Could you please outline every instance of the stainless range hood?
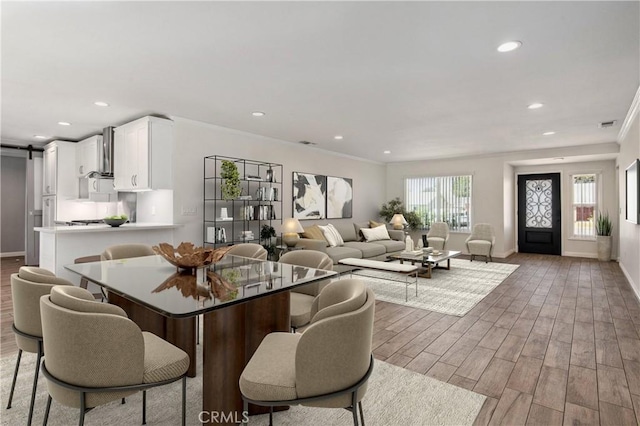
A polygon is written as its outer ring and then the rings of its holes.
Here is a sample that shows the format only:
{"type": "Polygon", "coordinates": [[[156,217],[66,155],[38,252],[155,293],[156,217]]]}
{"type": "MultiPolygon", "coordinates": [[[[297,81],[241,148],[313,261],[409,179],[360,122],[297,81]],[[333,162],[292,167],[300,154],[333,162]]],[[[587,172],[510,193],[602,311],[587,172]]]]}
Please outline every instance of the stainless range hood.
{"type": "Polygon", "coordinates": [[[88,173],[85,177],[89,178],[108,179],[113,179],[114,139],[114,127],[110,126],[103,129],[102,145],[99,150],[99,163],[100,169],[88,173]]]}

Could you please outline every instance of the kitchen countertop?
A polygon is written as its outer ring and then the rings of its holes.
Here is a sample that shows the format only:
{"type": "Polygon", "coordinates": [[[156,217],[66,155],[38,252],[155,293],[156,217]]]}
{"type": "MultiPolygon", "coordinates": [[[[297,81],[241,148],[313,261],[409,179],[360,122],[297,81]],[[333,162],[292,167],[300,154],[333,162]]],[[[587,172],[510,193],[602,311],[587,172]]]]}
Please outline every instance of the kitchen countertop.
{"type": "Polygon", "coordinates": [[[38,227],[34,228],[35,231],[54,234],[71,233],[75,234],[78,233],[113,232],[140,231],[158,229],[166,229],[177,228],[181,226],[176,224],[146,223],[127,223],[115,228],[105,224],[100,224],[81,226],[64,226],[42,227],[38,227]]]}

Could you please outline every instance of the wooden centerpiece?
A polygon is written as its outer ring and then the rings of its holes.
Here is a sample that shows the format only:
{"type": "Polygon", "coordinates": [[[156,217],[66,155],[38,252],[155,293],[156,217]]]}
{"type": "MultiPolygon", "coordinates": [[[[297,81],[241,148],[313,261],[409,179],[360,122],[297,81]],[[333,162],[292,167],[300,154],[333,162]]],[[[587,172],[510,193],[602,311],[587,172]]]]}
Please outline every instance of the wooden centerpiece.
{"type": "Polygon", "coordinates": [[[163,257],[170,263],[180,269],[193,271],[211,264],[220,261],[228,251],[232,248],[231,246],[214,249],[213,248],[197,247],[193,244],[189,242],[182,242],[178,247],[174,248],[171,244],[165,243],[161,243],[157,246],[152,247],[155,252],[163,257]]]}

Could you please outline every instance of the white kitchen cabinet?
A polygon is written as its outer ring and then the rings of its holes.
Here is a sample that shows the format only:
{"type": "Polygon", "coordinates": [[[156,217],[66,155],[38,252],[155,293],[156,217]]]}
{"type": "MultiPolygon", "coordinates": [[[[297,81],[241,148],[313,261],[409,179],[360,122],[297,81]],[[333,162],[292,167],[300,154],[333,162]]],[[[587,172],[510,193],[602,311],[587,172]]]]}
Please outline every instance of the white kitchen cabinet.
{"type": "Polygon", "coordinates": [[[48,144],[43,153],[43,195],[52,195],[56,194],[57,159],[57,145],[53,144],[54,145],[48,144]]]}
{"type": "Polygon", "coordinates": [[[42,226],[47,227],[54,226],[54,222],[56,219],[56,196],[44,196],[42,201],[42,226]]]}
{"type": "Polygon", "coordinates": [[[88,172],[100,170],[98,161],[100,148],[102,143],[102,135],[97,135],[86,139],[77,143],[76,150],[76,172],[79,177],[84,177],[88,172]]]}
{"type": "Polygon", "coordinates": [[[55,195],[75,198],[77,193],[77,177],[75,173],[76,155],[76,143],[64,141],[54,141],[45,145],[43,156],[43,196],[50,195],[55,195]]]}
{"type": "Polygon", "coordinates": [[[173,121],[154,117],[144,117],[116,128],[114,135],[114,167],[115,189],[119,191],[136,191],[166,189],[172,189],[172,158],[173,136],[173,121]]]}
{"type": "Polygon", "coordinates": [[[88,196],[90,201],[104,202],[117,201],[117,193],[115,189],[114,183],[114,179],[106,179],[102,178],[98,179],[94,178],[90,178],[88,181],[88,196]]]}

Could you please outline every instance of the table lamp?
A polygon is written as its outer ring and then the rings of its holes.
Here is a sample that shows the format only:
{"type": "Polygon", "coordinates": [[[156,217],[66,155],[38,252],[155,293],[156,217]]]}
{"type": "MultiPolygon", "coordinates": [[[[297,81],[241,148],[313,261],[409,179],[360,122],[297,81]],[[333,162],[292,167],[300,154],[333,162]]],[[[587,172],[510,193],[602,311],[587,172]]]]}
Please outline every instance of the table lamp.
{"type": "Polygon", "coordinates": [[[393,229],[397,230],[401,230],[405,228],[403,227],[408,224],[408,223],[402,214],[394,214],[394,215],[389,223],[393,225],[393,229]]]}
{"type": "Polygon", "coordinates": [[[282,227],[283,237],[283,242],[289,247],[293,247],[296,245],[300,238],[298,234],[304,232],[304,230],[299,222],[297,218],[288,218],[284,219],[282,227]]]}

